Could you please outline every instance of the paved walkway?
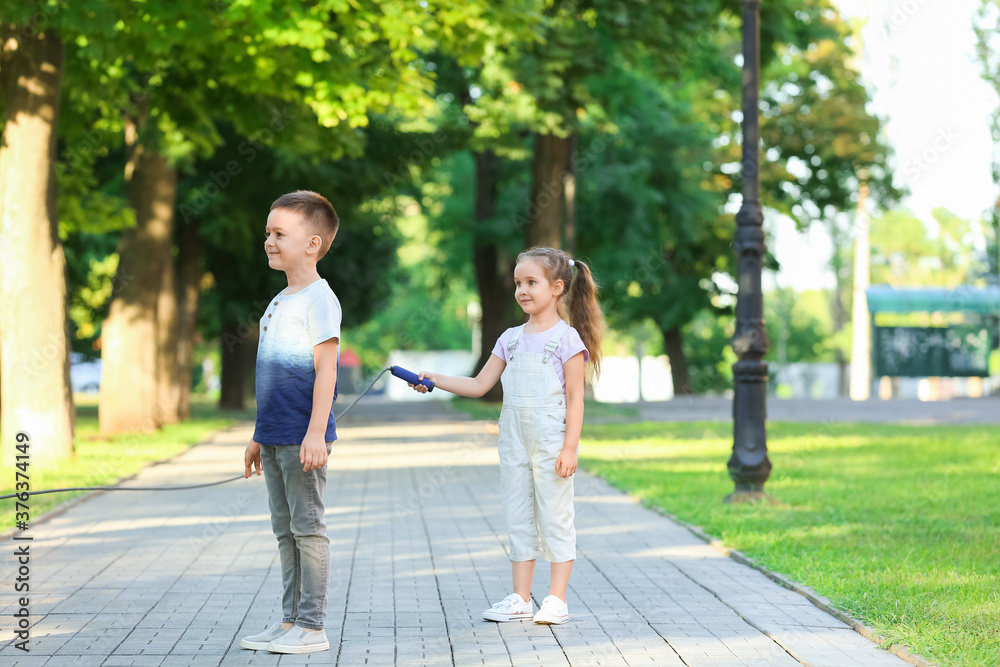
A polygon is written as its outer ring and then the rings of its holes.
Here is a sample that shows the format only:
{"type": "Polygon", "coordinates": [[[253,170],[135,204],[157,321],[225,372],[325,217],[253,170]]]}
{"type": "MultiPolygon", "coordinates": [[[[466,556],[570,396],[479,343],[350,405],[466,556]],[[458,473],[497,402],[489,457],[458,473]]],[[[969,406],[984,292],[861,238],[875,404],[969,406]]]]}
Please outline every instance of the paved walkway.
{"type": "MultiPolygon", "coordinates": [[[[439,408],[417,407],[419,419],[409,419],[404,409],[361,405],[339,428],[340,439],[331,456],[327,498],[332,570],[327,628],[332,651],[304,656],[283,656],[240,649],[239,637],[261,630],[279,616],[280,575],[262,479],[241,480],[225,485],[183,492],[101,493],[30,529],[30,610],[34,624],[27,655],[8,644],[0,648],[0,665],[120,665],[162,666],[315,664],[334,665],[600,665],[735,666],[739,665],[898,666],[907,664],[756,571],[725,557],[684,529],[582,472],[577,475],[578,555],[568,595],[572,621],[561,627],[521,622],[497,624],[481,620],[480,611],[509,592],[509,564],[499,503],[495,425],[443,418],[439,408]]],[[[250,426],[242,425],[219,434],[168,463],[151,467],[126,486],[211,482],[239,473],[250,426]]],[[[9,640],[14,611],[15,541],[1,541],[0,637],[9,640]]],[[[548,571],[540,562],[533,591],[537,604],[547,591],[548,571]]]]}
{"type": "MultiPolygon", "coordinates": [[[[777,421],[806,422],[843,422],[894,423],[923,426],[947,424],[1000,424],[1000,395],[983,398],[958,398],[946,401],[927,402],[914,399],[905,399],[854,401],[847,399],[782,399],[767,397],[767,419],[777,421]]],[[[641,419],[655,421],[732,421],[732,398],[694,396],[687,396],[668,401],[629,404],[639,408],[641,419]]]]}

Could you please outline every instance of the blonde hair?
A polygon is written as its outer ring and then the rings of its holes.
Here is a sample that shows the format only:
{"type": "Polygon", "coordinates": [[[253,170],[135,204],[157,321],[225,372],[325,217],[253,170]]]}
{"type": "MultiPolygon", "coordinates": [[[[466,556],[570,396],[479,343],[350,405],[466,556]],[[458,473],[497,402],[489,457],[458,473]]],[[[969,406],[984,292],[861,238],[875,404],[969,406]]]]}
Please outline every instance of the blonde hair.
{"type": "Polygon", "coordinates": [[[593,383],[600,375],[602,357],[601,346],[605,323],[603,313],[597,300],[598,288],[590,269],[583,261],[571,259],[562,249],[547,247],[534,247],[517,255],[517,263],[528,258],[535,260],[542,266],[548,280],[552,282],[562,280],[564,287],[557,303],[560,315],[564,317],[568,314],[569,323],[576,329],[589,353],[590,378],[593,383]],[[569,294],[568,309],[563,297],[569,294]],[[575,267],[576,275],[572,274],[575,267]]]}

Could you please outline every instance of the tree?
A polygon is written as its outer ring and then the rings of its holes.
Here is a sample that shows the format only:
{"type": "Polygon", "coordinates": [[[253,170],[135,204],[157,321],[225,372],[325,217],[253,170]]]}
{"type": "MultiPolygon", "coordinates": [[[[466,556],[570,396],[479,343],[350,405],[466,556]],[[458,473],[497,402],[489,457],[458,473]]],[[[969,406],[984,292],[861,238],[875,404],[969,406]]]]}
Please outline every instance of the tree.
{"type": "Polygon", "coordinates": [[[933,222],[926,224],[908,210],[892,210],[871,221],[871,279],[873,284],[886,284],[896,287],[939,287],[954,288],[972,283],[974,277],[984,275],[982,268],[987,263],[977,249],[977,241],[981,236],[976,226],[940,207],[932,211],[933,222]]]}
{"type": "MultiPolygon", "coordinates": [[[[581,231],[578,248],[587,247],[582,217],[576,224],[569,213],[579,217],[592,207],[581,203],[589,184],[609,157],[602,151],[595,162],[586,159],[587,174],[576,173],[595,134],[611,137],[620,132],[620,90],[607,83],[617,79],[650,81],[654,107],[663,96],[694,108],[683,121],[695,133],[690,144],[643,124],[667,148],[672,141],[681,149],[677,156],[659,150],[651,161],[667,161],[658,175],[638,186],[611,183],[621,205],[610,219],[621,220],[621,211],[652,210],[649,183],[657,182],[668,212],[660,216],[660,226],[644,223],[644,233],[622,234],[621,228],[597,230],[602,250],[616,256],[609,277],[616,290],[610,299],[634,302],[620,316],[642,318],[652,313],[663,332],[680,392],[689,386],[681,341],[683,325],[711,301],[713,274],[729,263],[728,249],[718,245],[732,219],[703,208],[707,201],[696,192],[703,181],[708,194],[738,187],[729,164],[702,176],[702,165],[714,157],[703,149],[709,136],[715,136],[723,149],[714,156],[721,165],[737,147],[738,125],[730,118],[740,78],[731,50],[739,43],[739,2],[644,5],[639,3],[613,2],[586,5],[554,3],[546,12],[541,31],[545,39],[535,44],[507,49],[484,70],[482,93],[467,113],[478,125],[476,135],[501,135],[521,126],[533,131],[532,176],[526,215],[514,215],[515,226],[528,229],[524,242],[561,244],[563,182],[569,180],[582,205],[568,204],[566,237],[575,239],[577,223],[581,231]],[[649,263],[664,269],[646,289],[626,277],[629,271],[649,274],[649,263]],[[562,143],[573,141],[578,148],[562,163],[562,143]],[[642,239],[633,246],[621,248],[621,239],[642,239]],[[659,290],[673,299],[650,296],[659,290]],[[710,230],[703,229],[705,219],[711,219],[710,230]],[[591,131],[590,140],[577,133],[591,131]]],[[[828,3],[820,0],[804,3],[774,2],[763,19],[762,47],[767,64],[785,44],[804,47],[835,34],[822,18],[830,14],[828,3]]],[[[626,171],[633,155],[616,164],[622,178],[637,178],[626,171]]],[[[647,135],[623,140],[627,146],[640,148],[647,135]]],[[[637,166],[640,180],[658,167],[637,166]]]]}
{"type": "Polygon", "coordinates": [[[66,320],[65,259],[58,231],[55,170],[56,130],[59,112],[64,49],[59,31],[52,25],[38,26],[31,21],[33,7],[1,7],[7,18],[0,25],[0,94],[3,113],[3,144],[0,150],[0,254],[0,297],[4,301],[0,313],[0,439],[4,444],[4,462],[13,466],[15,435],[23,430],[31,437],[31,462],[45,467],[72,454],[74,419],[68,373],[69,345],[66,320]]]}
{"type": "Polygon", "coordinates": [[[299,129],[310,124],[323,132],[298,132],[286,142],[297,145],[301,153],[332,156],[361,153],[369,112],[394,108],[411,113],[426,106],[432,75],[422,67],[420,52],[433,49],[439,36],[454,33],[457,40],[468,31],[455,28],[483,6],[482,2],[444,12],[433,6],[418,8],[391,1],[366,3],[349,8],[336,0],[303,5],[275,0],[271,2],[228,4],[220,12],[189,15],[183,7],[168,3],[151,7],[133,7],[135,21],[125,21],[117,54],[126,64],[120,78],[124,88],[144,87],[141,105],[125,119],[125,134],[131,157],[126,173],[138,214],[136,229],[122,236],[120,272],[134,272],[113,301],[105,330],[113,349],[106,346],[108,385],[101,398],[102,432],[151,428],[178,418],[173,352],[178,346],[173,266],[169,258],[173,206],[167,204],[176,200],[177,169],[198,156],[209,156],[220,142],[214,115],[223,109],[240,133],[254,138],[274,120],[260,115],[260,108],[292,105],[299,129]],[[137,385],[147,388],[139,409],[125,400],[137,385]],[[154,284],[162,287],[154,299],[151,295],[154,284]],[[309,146],[306,137],[319,139],[309,146]]]}
{"type": "Polygon", "coordinates": [[[493,62],[483,70],[483,94],[468,115],[481,124],[479,132],[494,134],[516,124],[527,128],[533,135],[530,190],[526,215],[518,219],[526,246],[539,245],[562,246],[564,182],[572,173],[572,136],[578,129],[580,115],[604,116],[609,102],[589,87],[593,77],[606,77],[623,66],[643,67],[667,77],[676,77],[721,8],[715,1],[680,3],[645,3],[616,0],[582,3],[556,1],[548,4],[539,27],[541,39],[495,51],[493,62]]]}
{"type": "MultiPolygon", "coordinates": [[[[981,77],[1000,94],[1000,0],[982,0],[974,21],[974,28],[977,37],[976,50],[981,69],[981,77]]],[[[996,281],[1000,284],[1000,195],[993,208],[987,215],[991,239],[987,253],[989,260],[989,272],[996,277],[996,281]]],[[[1000,184],[1000,110],[999,106],[990,117],[990,129],[994,144],[991,172],[994,182],[1000,184]]]]}
{"type": "Polygon", "coordinates": [[[582,132],[580,141],[595,153],[581,171],[579,194],[579,246],[582,256],[590,258],[595,272],[603,280],[602,301],[612,322],[622,327],[649,319],[656,324],[671,362],[675,394],[691,393],[693,388],[682,346],[681,328],[701,311],[712,307],[710,282],[714,273],[727,270],[733,230],[729,220],[717,214],[719,187],[703,177],[703,164],[712,157],[711,141],[701,124],[693,119],[689,103],[672,99],[658,84],[623,70],[602,81],[606,98],[618,100],[612,108],[618,132],[610,136],[582,132]]]}
{"type": "MultiPolygon", "coordinates": [[[[855,65],[854,49],[859,40],[850,26],[824,1],[808,3],[808,20],[802,21],[812,34],[786,44],[774,44],[773,58],[765,61],[761,99],[761,140],[766,158],[760,165],[762,204],[773,214],[788,215],[804,230],[817,221],[825,226],[837,250],[830,260],[838,284],[830,299],[835,332],[842,339],[848,318],[846,303],[852,266],[849,251],[853,239],[854,209],[862,179],[868,186],[873,204],[884,206],[898,200],[902,193],[892,186],[892,174],[888,167],[890,151],[882,132],[883,120],[867,112],[868,92],[855,65]]],[[[732,175],[735,193],[739,187],[741,149],[737,141],[738,129],[728,114],[713,114],[721,120],[718,129],[723,138],[723,155],[719,160],[721,175],[732,175]]],[[[838,345],[836,354],[841,370],[840,393],[847,394],[846,348],[838,345]]],[[[736,87],[727,85],[711,104],[733,108],[736,87]]]]}

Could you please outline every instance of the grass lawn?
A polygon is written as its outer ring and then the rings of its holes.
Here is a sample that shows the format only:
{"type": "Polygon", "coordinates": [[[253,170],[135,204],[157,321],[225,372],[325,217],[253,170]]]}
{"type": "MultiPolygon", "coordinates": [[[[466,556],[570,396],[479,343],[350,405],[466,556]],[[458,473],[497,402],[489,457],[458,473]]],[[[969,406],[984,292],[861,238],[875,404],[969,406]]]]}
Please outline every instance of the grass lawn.
{"type": "Polygon", "coordinates": [[[810,586],[853,617],[939,666],[1000,665],[1000,439],[994,426],[907,427],[891,425],[770,423],[768,445],[774,470],[765,488],[782,503],[776,506],[726,506],[721,499],[734,488],[725,468],[732,446],[731,426],[724,423],[642,423],[626,425],[584,425],[581,465],[646,502],[655,504],[755,559],[761,565],[810,586]]]}
{"type": "MultiPolygon", "coordinates": [[[[182,452],[217,430],[243,419],[254,419],[253,408],[240,412],[221,412],[211,403],[194,399],[191,406],[192,418],[184,423],[166,426],[155,434],[127,434],[108,439],[100,438],[95,396],[80,395],[75,397],[77,402],[77,417],[75,442],[76,456],[49,471],[31,465],[28,471],[32,490],[72,487],[113,485],[117,480],[135,474],[150,463],[170,458],[182,452]]],[[[87,492],[64,492],[29,497],[30,516],[32,520],[69,499],[87,492]]],[[[15,499],[0,501],[0,533],[14,527],[16,506],[15,499]]],[[[13,470],[0,481],[0,496],[15,492],[13,470]]],[[[234,476],[240,471],[234,470],[228,476],[234,476]]]]}
{"type": "MultiPolygon", "coordinates": [[[[585,399],[585,422],[617,421],[632,420],[638,417],[639,411],[636,407],[598,402],[590,399],[585,399]]],[[[490,420],[498,421],[501,409],[501,402],[486,402],[476,399],[457,397],[451,400],[451,405],[458,410],[469,414],[473,419],[490,420]]]]}

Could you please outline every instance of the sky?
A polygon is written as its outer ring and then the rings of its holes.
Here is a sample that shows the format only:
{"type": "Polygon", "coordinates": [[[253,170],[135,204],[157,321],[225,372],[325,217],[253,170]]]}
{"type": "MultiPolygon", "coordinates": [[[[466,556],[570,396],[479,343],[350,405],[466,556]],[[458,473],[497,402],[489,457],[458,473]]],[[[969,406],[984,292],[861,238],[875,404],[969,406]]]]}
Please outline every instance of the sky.
{"type": "MultiPolygon", "coordinates": [[[[912,194],[900,204],[927,221],[933,208],[942,206],[967,219],[977,219],[995,202],[1000,190],[991,180],[991,158],[993,143],[989,131],[989,117],[1000,103],[990,85],[981,79],[974,51],[975,37],[971,21],[981,0],[835,0],[845,17],[868,18],[862,33],[865,49],[861,73],[873,93],[871,110],[886,119],[885,134],[895,153],[896,183],[909,189],[912,194]]],[[[768,219],[769,246],[782,266],[776,283],[801,289],[833,287],[833,276],[826,267],[833,248],[821,227],[798,233],[789,219],[768,219]]],[[[773,287],[773,276],[764,285],[773,287]]]]}

